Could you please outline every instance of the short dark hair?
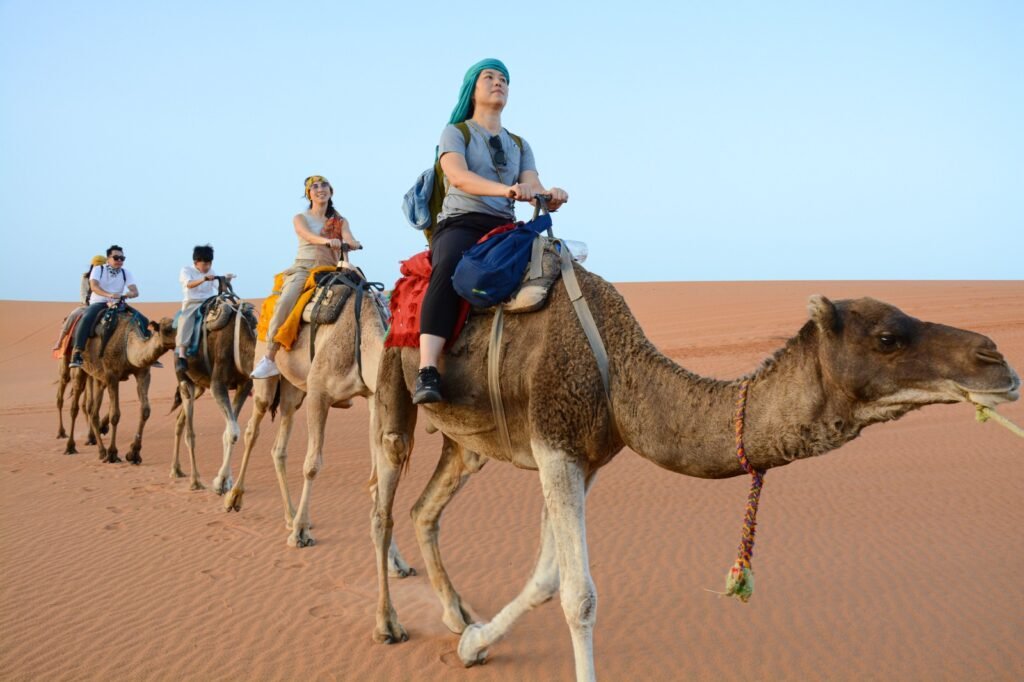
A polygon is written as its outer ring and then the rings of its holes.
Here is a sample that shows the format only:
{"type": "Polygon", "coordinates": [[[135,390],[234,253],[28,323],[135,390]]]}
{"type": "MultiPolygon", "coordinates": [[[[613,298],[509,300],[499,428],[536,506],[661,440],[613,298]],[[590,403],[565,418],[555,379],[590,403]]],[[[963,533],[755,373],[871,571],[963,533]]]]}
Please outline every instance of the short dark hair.
{"type": "Polygon", "coordinates": [[[106,256],[109,257],[115,251],[120,251],[123,253],[124,249],[120,246],[115,244],[107,248],[106,252],[106,256]]]}
{"type": "Polygon", "coordinates": [[[194,247],[192,258],[194,262],[212,262],[214,258],[214,250],[212,246],[208,244],[204,245],[198,245],[194,247]]]}

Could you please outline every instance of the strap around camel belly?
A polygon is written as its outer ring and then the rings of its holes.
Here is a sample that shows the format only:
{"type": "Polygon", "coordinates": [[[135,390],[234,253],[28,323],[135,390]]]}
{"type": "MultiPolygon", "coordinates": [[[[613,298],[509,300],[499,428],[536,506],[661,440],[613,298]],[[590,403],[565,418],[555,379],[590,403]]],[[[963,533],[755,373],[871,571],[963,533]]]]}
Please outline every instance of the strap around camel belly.
{"type": "MultiPolygon", "coordinates": [[[[576,277],[571,255],[568,248],[559,240],[552,240],[558,246],[560,253],[560,268],[563,283],[590,346],[600,374],[610,420],[615,424],[610,391],[609,359],[596,324],[576,277]]],[[[505,411],[501,394],[500,373],[500,356],[504,325],[503,307],[499,304],[494,315],[488,349],[488,386],[493,415],[502,444],[509,453],[513,452],[505,411]]],[[[538,236],[535,242],[534,254],[535,260],[531,260],[531,267],[540,262],[539,255],[543,250],[542,236],[538,236]]]]}

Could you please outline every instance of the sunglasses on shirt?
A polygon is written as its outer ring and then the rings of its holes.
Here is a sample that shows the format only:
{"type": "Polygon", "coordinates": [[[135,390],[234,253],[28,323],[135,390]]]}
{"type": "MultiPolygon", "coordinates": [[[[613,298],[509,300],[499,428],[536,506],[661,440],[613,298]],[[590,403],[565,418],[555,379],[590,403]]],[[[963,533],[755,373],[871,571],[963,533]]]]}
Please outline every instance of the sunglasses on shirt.
{"type": "Polygon", "coordinates": [[[112,259],[119,262],[122,262],[126,260],[126,257],[122,255],[120,256],[115,255],[110,257],[112,258],[112,259]]]}
{"type": "Polygon", "coordinates": [[[489,138],[489,144],[494,152],[494,161],[497,166],[505,166],[507,161],[505,153],[501,143],[500,136],[496,135],[489,138]]]}

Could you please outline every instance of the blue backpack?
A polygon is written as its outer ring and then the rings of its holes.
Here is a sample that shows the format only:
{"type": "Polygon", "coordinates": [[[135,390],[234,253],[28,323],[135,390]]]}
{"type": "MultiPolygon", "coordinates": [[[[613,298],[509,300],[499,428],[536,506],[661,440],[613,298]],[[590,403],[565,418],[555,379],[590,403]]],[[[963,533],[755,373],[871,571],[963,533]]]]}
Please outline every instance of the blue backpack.
{"type": "Polygon", "coordinates": [[[457,293],[475,307],[486,308],[499,304],[510,298],[518,288],[529,263],[533,241],[538,235],[546,230],[551,235],[552,220],[549,214],[545,213],[527,223],[521,224],[511,230],[494,236],[466,251],[459,262],[452,278],[453,285],[457,293]]]}

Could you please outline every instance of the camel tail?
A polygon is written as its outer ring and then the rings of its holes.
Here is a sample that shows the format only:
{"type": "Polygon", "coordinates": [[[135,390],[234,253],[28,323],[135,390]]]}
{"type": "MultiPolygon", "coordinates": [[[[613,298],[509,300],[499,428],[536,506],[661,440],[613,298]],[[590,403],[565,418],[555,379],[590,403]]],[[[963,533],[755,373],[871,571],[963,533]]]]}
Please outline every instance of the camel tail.
{"type": "Polygon", "coordinates": [[[169,414],[173,413],[182,405],[182,401],[180,391],[176,389],[172,406],[168,413],[169,414]]]}
{"type": "Polygon", "coordinates": [[[281,396],[281,383],[279,380],[276,384],[274,397],[269,407],[272,422],[274,421],[280,404],[281,396]]]}

